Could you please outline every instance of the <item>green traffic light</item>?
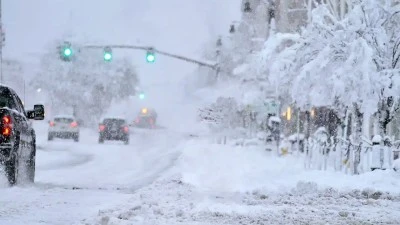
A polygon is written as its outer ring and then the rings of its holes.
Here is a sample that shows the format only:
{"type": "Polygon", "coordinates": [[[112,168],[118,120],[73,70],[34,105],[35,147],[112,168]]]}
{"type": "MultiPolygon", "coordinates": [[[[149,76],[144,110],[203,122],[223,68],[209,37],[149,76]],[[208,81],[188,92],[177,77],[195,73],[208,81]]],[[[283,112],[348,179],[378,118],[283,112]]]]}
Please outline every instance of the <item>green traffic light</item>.
{"type": "Polygon", "coordinates": [[[150,53],[148,53],[146,57],[147,62],[154,62],[155,61],[155,57],[154,54],[150,53]]]}
{"type": "Polygon", "coordinates": [[[64,56],[68,57],[72,55],[72,50],[69,48],[65,48],[63,51],[64,56]]]}
{"type": "Polygon", "coordinates": [[[107,52],[105,53],[104,54],[104,60],[107,61],[111,61],[112,57],[112,54],[107,52]]]}
{"type": "Polygon", "coordinates": [[[144,99],[145,98],[145,94],[141,93],[139,96],[140,99],[144,99]]]}

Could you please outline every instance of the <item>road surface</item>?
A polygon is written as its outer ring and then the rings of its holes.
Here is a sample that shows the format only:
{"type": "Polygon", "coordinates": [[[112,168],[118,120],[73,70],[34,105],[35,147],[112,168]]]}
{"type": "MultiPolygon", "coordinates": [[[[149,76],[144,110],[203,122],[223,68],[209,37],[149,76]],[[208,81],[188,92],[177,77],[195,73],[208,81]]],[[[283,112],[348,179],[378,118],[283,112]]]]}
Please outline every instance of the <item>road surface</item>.
{"type": "Polygon", "coordinates": [[[36,170],[36,181],[34,185],[25,185],[9,188],[6,184],[4,176],[0,178],[2,184],[0,188],[0,225],[27,225],[46,224],[51,225],[72,224],[85,218],[96,215],[100,210],[112,207],[119,204],[131,196],[137,189],[150,184],[164,171],[173,165],[179,154],[176,147],[182,135],[170,132],[166,129],[146,131],[132,131],[129,145],[117,142],[107,142],[103,144],[97,144],[98,137],[95,130],[85,129],[81,130],[80,142],[76,143],[71,140],[61,140],[47,141],[47,124],[36,121],[35,126],[37,133],[38,144],[36,170]]]}

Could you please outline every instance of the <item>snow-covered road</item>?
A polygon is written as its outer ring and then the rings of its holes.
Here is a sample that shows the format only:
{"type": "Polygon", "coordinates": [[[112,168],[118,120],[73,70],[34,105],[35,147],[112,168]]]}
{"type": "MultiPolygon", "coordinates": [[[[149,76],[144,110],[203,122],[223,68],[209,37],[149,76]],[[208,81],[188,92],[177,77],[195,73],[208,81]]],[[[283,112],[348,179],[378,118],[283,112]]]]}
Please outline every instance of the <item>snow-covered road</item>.
{"type": "Polygon", "coordinates": [[[46,141],[46,124],[36,124],[38,135],[37,170],[36,183],[32,186],[0,187],[0,225],[63,225],[68,224],[93,225],[194,224],[198,225],[223,224],[378,224],[399,224],[398,213],[400,209],[400,174],[393,171],[377,171],[357,176],[352,176],[331,171],[304,170],[301,158],[295,156],[277,157],[256,146],[243,148],[239,146],[213,144],[208,138],[194,137],[167,129],[159,130],[134,130],[131,136],[130,146],[112,142],[101,145],[97,143],[97,133],[93,130],[82,130],[80,143],[66,140],[46,141]]]}
{"type": "Polygon", "coordinates": [[[151,183],[162,172],[173,165],[179,153],[175,147],[179,140],[181,135],[167,130],[139,131],[134,131],[131,135],[130,145],[126,145],[116,142],[109,142],[101,145],[97,143],[97,133],[93,130],[86,129],[81,131],[81,140],[78,144],[68,140],[58,140],[47,142],[46,124],[36,123],[36,128],[38,137],[37,168],[36,185],[8,188],[4,184],[0,191],[0,224],[26,225],[43,224],[71,224],[80,220],[97,214],[99,210],[111,207],[126,200],[136,189],[151,183]]]}

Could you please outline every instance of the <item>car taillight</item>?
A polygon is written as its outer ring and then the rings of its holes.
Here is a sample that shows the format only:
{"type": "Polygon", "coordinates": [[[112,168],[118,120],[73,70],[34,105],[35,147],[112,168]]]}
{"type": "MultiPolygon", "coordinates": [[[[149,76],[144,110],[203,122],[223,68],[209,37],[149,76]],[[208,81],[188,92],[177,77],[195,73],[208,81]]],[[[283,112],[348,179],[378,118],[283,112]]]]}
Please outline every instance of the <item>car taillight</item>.
{"type": "Polygon", "coordinates": [[[104,131],[106,127],[104,126],[106,125],[100,125],[99,128],[100,131],[104,131]]]}
{"type": "Polygon", "coordinates": [[[3,124],[11,124],[11,117],[7,115],[8,116],[4,116],[3,119],[3,124]]]}
{"type": "Polygon", "coordinates": [[[71,125],[71,127],[77,127],[78,125],[78,123],[76,122],[72,122],[71,125]]]}
{"type": "Polygon", "coordinates": [[[123,130],[126,134],[127,133],[129,132],[129,127],[125,126],[124,125],[123,130]]]}
{"type": "Polygon", "coordinates": [[[56,126],[55,125],[55,124],[52,120],[50,123],[51,128],[52,127],[56,126]]]}
{"type": "Polygon", "coordinates": [[[12,121],[11,117],[7,115],[2,118],[2,135],[6,136],[10,136],[12,132],[12,121]]]}

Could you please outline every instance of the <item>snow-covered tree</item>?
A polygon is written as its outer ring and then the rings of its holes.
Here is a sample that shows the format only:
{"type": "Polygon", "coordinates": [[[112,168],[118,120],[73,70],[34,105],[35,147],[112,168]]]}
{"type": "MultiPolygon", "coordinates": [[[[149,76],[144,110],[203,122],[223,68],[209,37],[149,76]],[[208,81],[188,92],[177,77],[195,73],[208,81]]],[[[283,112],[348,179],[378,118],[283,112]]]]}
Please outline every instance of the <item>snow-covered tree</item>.
{"type": "Polygon", "coordinates": [[[53,45],[50,49],[42,58],[41,70],[34,81],[33,85],[41,88],[48,93],[52,104],[53,111],[61,113],[69,108],[73,108],[76,115],[80,119],[88,123],[97,121],[103,112],[107,110],[110,104],[113,99],[121,99],[135,94],[135,86],[137,86],[138,80],[135,69],[129,60],[114,60],[111,62],[104,62],[101,51],[97,50],[83,49],[79,52],[76,52],[73,60],[69,62],[65,62],[61,60],[57,51],[55,50],[57,46],[53,45]]]}
{"type": "Polygon", "coordinates": [[[231,98],[219,97],[216,102],[205,108],[199,111],[199,118],[203,121],[208,122],[215,131],[221,131],[234,128],[240,124],[239,114],[239,108],[237,103],[235,99],[231,98]]]}
{"type": "MultiPolygon", "coordinates": [[[[307,109],[312,106],[340,106],[335,109],[341,111],[347,108],[358,110],[358,114],[378,112],[383,133],[387,124],[398,109],[399,100],[395,93],[399,93],[400,84],[398,79],[399,39],[397,35],[400,27],[398,22],[400,20],[397,6],[393,6],[384,1],[369,0],[356,3],[344,19],[340,20],[334,15],[327,5],[321,5],[313,10],[311,20],[301,33],[301,38],[291,38],[288,47],[272,58],[268,58],[266,62],[270,79],[284,92],[290,93],[292,100],[300,107],[307,109]]],[[[267,46],[264,51],[271,55],[271,50],[267,46]]],[[[276,34],[275,40],[283,34],[276,34]]]]}

